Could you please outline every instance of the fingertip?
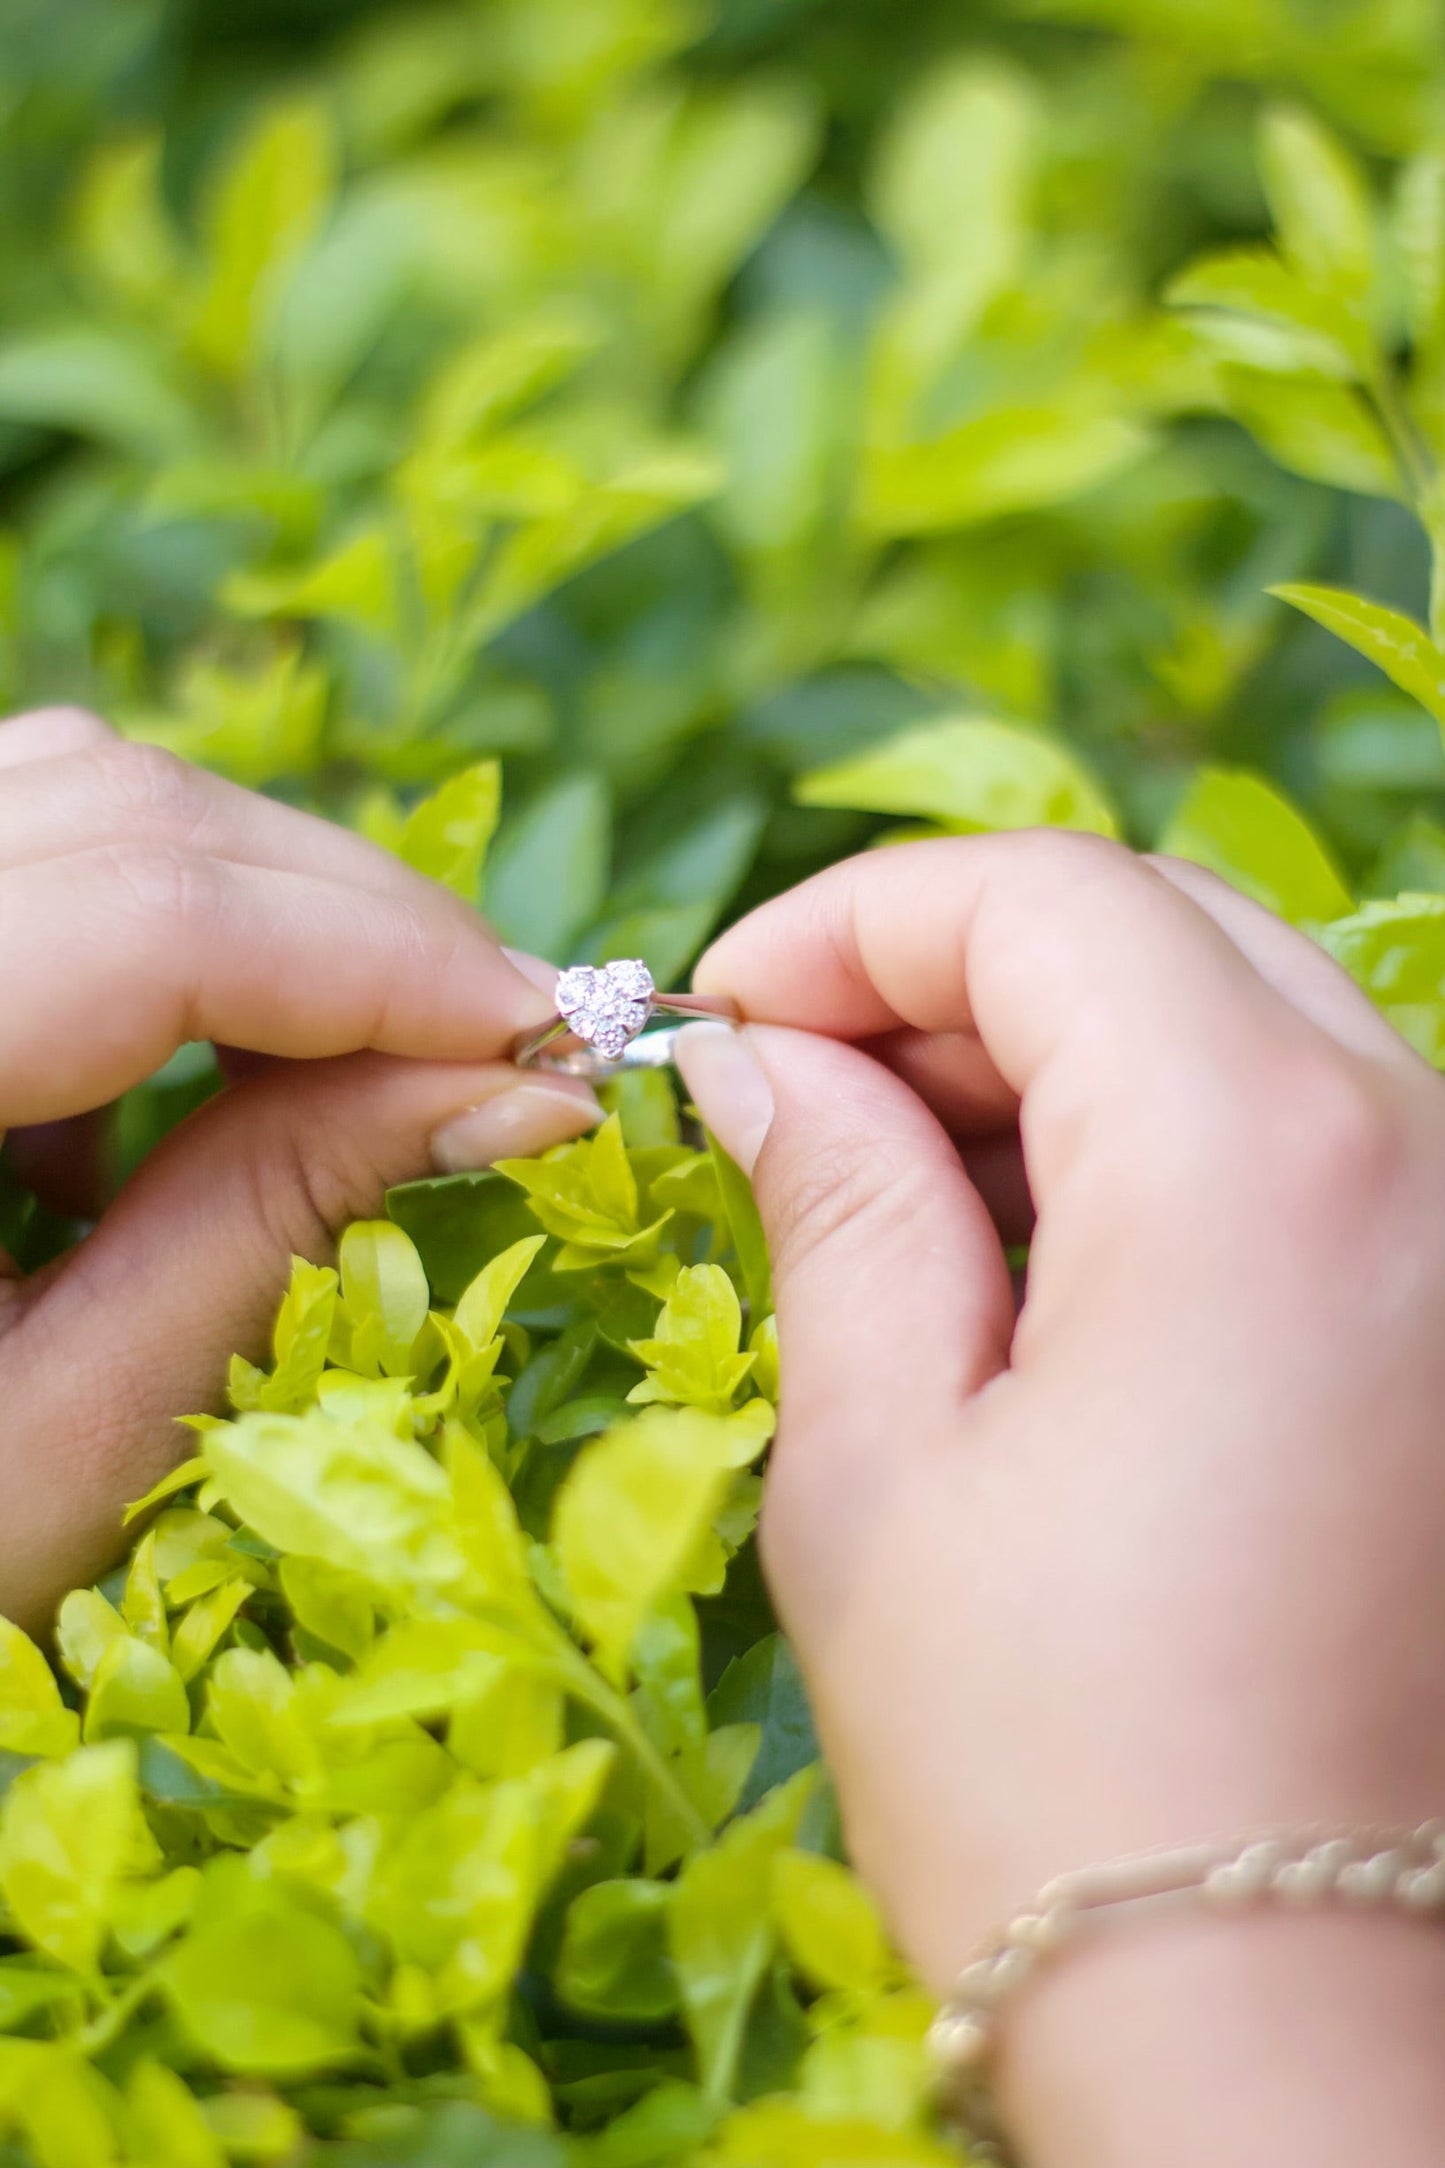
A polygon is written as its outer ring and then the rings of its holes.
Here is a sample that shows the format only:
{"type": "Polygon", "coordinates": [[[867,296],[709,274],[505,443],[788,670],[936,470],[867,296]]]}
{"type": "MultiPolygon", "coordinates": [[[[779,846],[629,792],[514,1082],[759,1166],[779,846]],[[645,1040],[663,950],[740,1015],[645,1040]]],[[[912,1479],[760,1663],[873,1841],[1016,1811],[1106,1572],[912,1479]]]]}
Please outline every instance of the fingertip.
{"type": "Polygon", "coordinates": [[[430,1151],[434,1165],[442,1174],[479,1171],[492,1166],[498,1159],[532,1156],[585,1133],[603,1119],[603,1108],[584,1081],[562,1077],[526,1077],[513,1072],[514,1081],[450,1118],[431,1134],[430,1151]]]}
{"type": "Polygon", "coordinates": [[[709,1129],[744,1172],[750,1175],[771,1127],[775,1109],[772,1085],[751,1032],[726,1023],[709,1021],[688,1025],[679,1032],[673,1049],[677,1067],[709,1129]]]}

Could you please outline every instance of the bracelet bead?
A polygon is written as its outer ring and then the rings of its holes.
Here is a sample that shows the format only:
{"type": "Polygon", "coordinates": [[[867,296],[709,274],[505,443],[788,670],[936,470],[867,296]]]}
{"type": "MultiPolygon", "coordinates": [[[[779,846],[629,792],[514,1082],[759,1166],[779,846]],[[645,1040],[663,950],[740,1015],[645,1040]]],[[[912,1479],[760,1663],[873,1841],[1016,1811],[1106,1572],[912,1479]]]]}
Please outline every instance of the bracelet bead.
{"type": "Polygon", "coordinates": [[[954,2092],[953,2111],[977,2158],[1006,2162],[982,2083],[1004,2007],[1040,1967],[1109,1915],[1126,1915],[1193,1900],[1214,1912],[1275,1903],[1295,1910],[1325,1904],[1390,1905],[1426,1921],[1445,1915],[1445,1819],[1433,1819],[1406,1831],[1374,1829],[1325,1832],[1315,1828],[1257,1836],[1233,1845],[1203,1844],[1136,1856],[1056,1876],[962,1971],[929,2032],[929,2047],[941,2084],[954,2092]]]}

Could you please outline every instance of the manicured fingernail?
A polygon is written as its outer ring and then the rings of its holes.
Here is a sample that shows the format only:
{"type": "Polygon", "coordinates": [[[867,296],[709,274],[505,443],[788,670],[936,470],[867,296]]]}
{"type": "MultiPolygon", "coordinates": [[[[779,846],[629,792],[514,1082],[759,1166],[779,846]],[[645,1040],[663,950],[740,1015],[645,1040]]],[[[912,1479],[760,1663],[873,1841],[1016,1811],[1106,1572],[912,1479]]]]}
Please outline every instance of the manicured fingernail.
{"type": "Polygon", "coordinates": [[[549,996],[554,992],[559,970],[558,965],[531,953],[504,946],[503,953],[520,974],[549,996]]]}
{"type": "Polygon", "coordinates": [[[746,1031],[722,1023],[702,1022],[684,1027],[675,1041],[675,1062],[706,1124],[732,1158],[750,1175],[774,1117],[774,1100],[771,1084],[746,1031]]]}
{"type": "Polygon", "coordinates": [[[482,1170],[500,1158],[526,1156],[583,1133],[602,1119],[604,1111],[584,1082],[558,1078],[543,1080],[530,1079],[503,1087],[497,1094],[451,1118],[431,1136],[432,1160],[442,1174],[482,1170]]]}

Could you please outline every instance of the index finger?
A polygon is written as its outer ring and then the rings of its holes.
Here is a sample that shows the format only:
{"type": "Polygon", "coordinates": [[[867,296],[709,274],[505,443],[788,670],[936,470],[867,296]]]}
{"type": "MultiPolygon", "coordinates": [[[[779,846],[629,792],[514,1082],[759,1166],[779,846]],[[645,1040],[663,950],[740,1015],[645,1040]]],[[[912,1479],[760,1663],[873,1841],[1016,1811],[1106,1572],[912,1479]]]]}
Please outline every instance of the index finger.
{"type": "Polygon", "coordinates": [[[465,913],[435,915],[409,895],[363,889],[306,873],[275,870],[148,846],[117,845],[0,873],[0,959],[7,993],[0,1019],[0,1127],[55,1120],[98,1106],[152,1072],[184,1041],[201,1038],[296,1060],[373,1050],[433,1061],[478,1062],[502,1056],[514,1037],[547,1014],[546,998],[510,963],[480,920],[465,913]]]}
{"type": "Polygon", "coordinates": [[[1128,1092],[1198,1064],[1207,1053],[1233,1051],[1253,1032],[1311,1030],[1265,983],[1219,926],[1178,888],[1121,846],[1088,836],[1033,830],[1016,834],[940,839],[892,847],[837,865],[752,914],[713,944],[695,973],[699,991],[730,994],[749,1017],[857,1040],[900,1029],[955,1036],[979,1098],[996,1117],[1000,1103],[1018,1102],[1054,1064],[1128,1092]]]}

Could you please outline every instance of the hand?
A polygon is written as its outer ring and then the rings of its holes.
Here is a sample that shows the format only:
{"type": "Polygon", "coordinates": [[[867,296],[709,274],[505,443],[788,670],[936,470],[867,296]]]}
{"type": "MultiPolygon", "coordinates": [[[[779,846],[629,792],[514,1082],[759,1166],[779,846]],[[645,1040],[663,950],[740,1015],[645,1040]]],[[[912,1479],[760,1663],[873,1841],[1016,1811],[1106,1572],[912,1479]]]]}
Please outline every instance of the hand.
{"type": "Polygon", "coordinates": [[[53,709],[0,724],[0,1125],[19,1164],[73,1198],[86,1115],[153,1072],[183,1041],[207,1038],[266,1057],[180,1129],[148,1160],[77,1251],[30,1279],[0,1277],[0,1610],[41,1629],[62,1592],[109,1566],[121,1545],[120,1514],[178,1455],[175,1415],[212,1402],[232,1348],[260,1353],[292,1251],[320,1259],[346,1220],[375,1213],[390,1182],[546,1147],[589,1126],[598,1112],[586,1090],[563,1080],[525,1078],[496,1058],[548,1008],[462,902],[352,834],[224,783],[154,750],[122,744],[94,716],[53,709]]]}
{"type": "MultiPolygon", "coordinates": [[[[731,930],[703,961],[697,986],[735,997],[761,1028],[690,1027],[678,1058],[705,1119],[754,1175],[775,1262],[785,1393],[764,1518],[765,1563],[813,1692],[855,1855],[883,1895],[906,1950],[941,1990],[988,1927],[1013,1915],[1051,1874],[1137,1849],[1289,1822],[1418,1822],[1445,1808],[1445,1088],[1321,951],[1205,874],[1088,839],[1039,834],[911,844],[835,868],[731,930]],[[1017,1322],[1004,1245],[1032,1237],[1025,1300],[1017,1322]]],[[[1445,1935],[1403,1919],[1301,1915],[1100,1935],[1027,1990],[1007,2030],[1002,2085],[1030,2161],[1192,2163],[1328,2163],[1437,2161],[1445,2150],[1445,2082],[1432,2030],[1445,2018],[1445,1935]]]]}

